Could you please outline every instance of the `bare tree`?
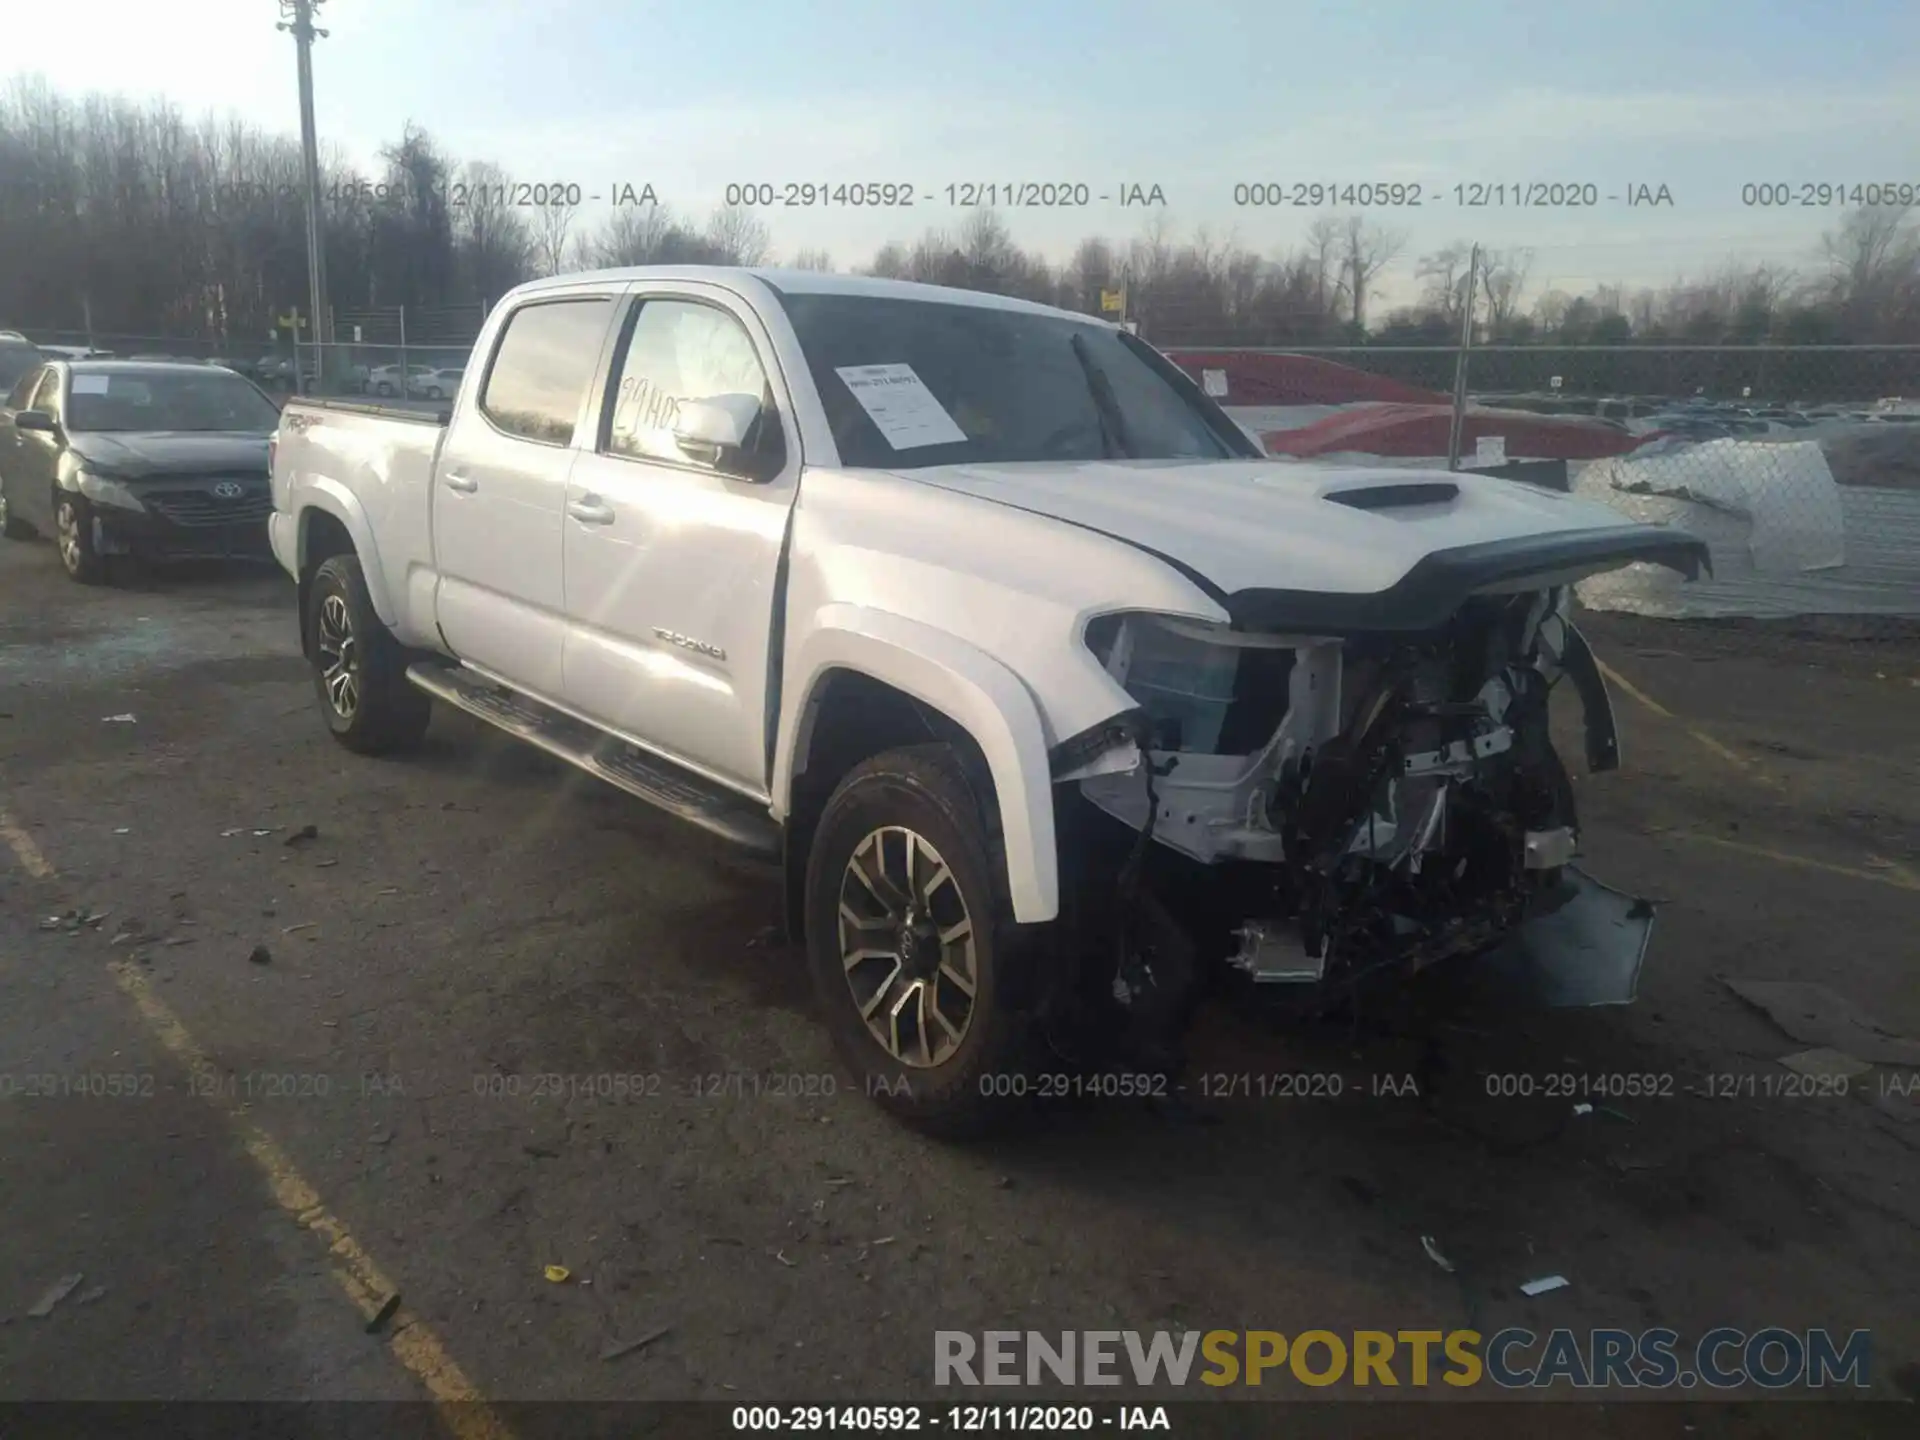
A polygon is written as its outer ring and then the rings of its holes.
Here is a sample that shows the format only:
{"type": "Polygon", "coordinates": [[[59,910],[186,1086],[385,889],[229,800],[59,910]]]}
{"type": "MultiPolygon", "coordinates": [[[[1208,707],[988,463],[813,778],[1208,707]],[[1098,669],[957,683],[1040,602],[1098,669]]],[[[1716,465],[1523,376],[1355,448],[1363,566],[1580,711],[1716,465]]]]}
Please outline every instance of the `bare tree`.
{"type": "Polygon", "coordinates": [[[823,248],[803,248],[797,252],[791,263],[791,268],[821,272],[831,272],[835,269],[830,253],[823,248]]]}
{"type": "Polygon", "coordinates": [[[867,268],[867,273],[877,277],[890,278],[906,278],[909,267],[909,258],[903,246],[897,241],[890,241],[877,252],[867,268]]]}
{"type": "Polygon", "coordinates": [[[1859,339],[1878,338],[1896,332],[1890,323],[1896,315],[1905,318],[1920,303],[1920,233],[1911,222],[1911,207],[1861,207],[1848,211],[1839,228],[1823,237],[1821,249],[1829,271],[1829,299],[1859,339]]]}
{"type": "MultiPolygon", "coordinates": [[[[258,345],[281,313],[307,305],[302,164],[296,139],[233,119],[192,122],[172,106],[105,95],[67,96],[32,78],[0,86],[0,320],[56,344],[88,316],[101,335],[202,337],[258,345]]],[[[410,124],[367,175],[335,150],[322,153],[322,231],[332,303],[374,321],[385,307],[461,306],[496,297],[531,274],[593,264],[764,262],[771,251],[767,229],[748,211],[679,218],[662,207],[622,207],[588,230],[573,208],[516,209],[504,174],[482,159],[463,164],[410,124]]],[[[1019,244],[1002,216],[977,211],[952,231],[899,236],[870,257],[867,272],[999,291],[1095,311],[1102,290],[1128,285],[1132,310],[1156,340],[1203,344],[1323,343],[1364,328],[1383,273],[1399,256],[1403,239],[1359,218],[1324,216],[1308,227],[1298,247],[1266,257],[1204,230],[1183,243],[1161,212],[1131,241],[1086,236],[1060,268],[1019,244]]],[[[1585,296],[1550,291],[1533,312],[1558,343],[1610,343],[1629,335],[1718,345],[1737,340],[1920,341],[1920,230],[1910,209],[1850,210],[1813,256],[1807,278],[1781,266],[1734,263],[1654,289],[1588,285],[1585,296]]],[[[1530,251],[1482,251],[1481,284],[1491,334],[1526,338],[1530,251]]],[[[1457,314],[1464,257],[1455,245],[1421,258],[1415,269],[1435,312],[1457,314]]],[[[1419,330],[1428,316],[1389,319],[1392,334],[1419,330]]],[[[800,250],[794,264],[831,268],[824,252],[800,250]]]]}
{"type": "Polygon", "coordinates": [[[1486,322],[1489,334],[1497,337],[1507,332],[1519,313],[1535,253],[1529,248],[1505,249],[1483,249],[1480,262],[1480,289],[1486,305],[1486,322]]]}
{"type": "Polygon", "coordinates": [[[1417,262],[1416,276],[1423,284],[1422,302],[1429,312],[1457,324],[1466,306],[1471,268],[1471,242],[1457,241],[1423,257],[1417,262]]]}
{"type": "Polygon", "coordinates": [[[1365,302],[1372,282],[1403,248],[1407,238],[1404,231],[1393,231],[1369,222],[1359,215],[1345,218],[1338,234],[1341,287],[1348,301],[1350,322],[1355,332],[1363,332],[1365,323],[1365,302]]]}
{"type": "Polygon", "coordinates": [[[578,208],[576,204],[550,203],[537,209],[534,236],[536,256],[543,275],[551,276],[561,274],[573,252],[572,231],[578,208]]]}
{"type": "Polygon", "coordinates": [[[754,266],[764,263],[770,251],[770,237],[767,227],[748,209],[739,205],[717,209],[707,225],[706,236],[715,253],[716,262],[730,265],[754,266]]]}
{"type": "Polygon", "coordinates": [[[1301,252],[1301,264],[1313,278],[1315,302],[1318,309],[1325,313],[1332,313],[1336,284],[1334,273],[1341,250],[1341,225],[1333,216],[1320,216],[1308,227],[1305,243],[1301,252]]]}
{"type": "Polygon", "coordinates": [[[455,197],[462,202],[455,210],[454,243],[460,278],[466,293],[483,299],[496,297],[528,277],[533,264],[534,240],[523,213],[508,203],[507,178],[498,167],[488,162],[473,162],[466,167],[455,197]]]}
{"type": "Polygon", "coordinates": [[[603,223],[591,238],[590,251],[596,265],[608,268],[659,263],[668,256],[678,227],[667,207],[655,204],[643,206],[619,206],[603,223]]]}

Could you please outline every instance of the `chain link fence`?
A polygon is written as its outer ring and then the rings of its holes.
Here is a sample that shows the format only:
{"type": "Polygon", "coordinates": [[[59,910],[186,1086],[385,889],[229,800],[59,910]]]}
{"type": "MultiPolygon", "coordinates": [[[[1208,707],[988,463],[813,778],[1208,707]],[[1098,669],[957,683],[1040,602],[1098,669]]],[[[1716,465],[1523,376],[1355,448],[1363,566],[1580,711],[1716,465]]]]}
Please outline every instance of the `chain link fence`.
{"type": "MultiPolygon", "coordinates": [[[[1682,525],[1709,543],[1713,578],[1685,586],[1667,571],[1643,565],[1581,583],[1580,598],[1592,610],[1732,627],[1794,627],[1870,640],[1920,637],[1920,346],[1622,345],[1601,346],[1459,346],[1181,347],[1169,352],[1277,458],[1295,463],[1476,469],[1594,499],[1635,520],[1682,525]]],[[[75,330],[30,333],[38,344],[124,357],[186,359],[226,364],[269,389],[437,408],[454,398],[487,306],[337,311],[332,345],[296,344],[284,330],[260,341],[75,330]]]]}
{"type": "Polygon", "coordinates": [[[1716,625],[1731,631],[1789,628],[1854,638],[1908,641],[1920,636],[1920,346],[1344,347],[1277,349],[1194,347],[1170,352],[1277,458],[1297,463],[1483,470],[1594,500],[1633,520],[1680,525],[1709,543],[1714,575],[1691,585],[1662,568],[1640,565],[1581,583],[1579,599],[1589,610],[1716,625]]]}

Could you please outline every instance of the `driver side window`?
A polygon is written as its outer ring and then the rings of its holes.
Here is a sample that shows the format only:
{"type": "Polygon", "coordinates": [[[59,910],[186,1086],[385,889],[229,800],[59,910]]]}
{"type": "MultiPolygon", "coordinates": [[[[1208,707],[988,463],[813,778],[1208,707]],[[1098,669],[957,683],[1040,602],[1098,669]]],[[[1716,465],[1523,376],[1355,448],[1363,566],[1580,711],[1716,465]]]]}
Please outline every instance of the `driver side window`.
{"type": "Polygon", "coordinates": [[[32,408],[28,401],[39,381],[50,372],[44,366],[30,370],[20,378],[7,398],[6,404],[9,409],[18,411],[32,408]]]}
{"type": "Polygon", "coordinates": [[[57,371],[50,368],[43,374],[41,381],[34,394],[33,401],[27,408],[43,411],[57,420],[62,419],[61,378],[57,371]]]}
{"type": "Polygon", "coordinates": [[[747,331],[734,316],[715,306],[688,300],[644,300],[632,325],[611,403],[605,448],[611,454],[683,465],[700,463],[674,440],[674,423],[682,403],[742,394],[760,403],[762,409],[744,450],[765,457],[776,456],[782,443],[779,418],[773,413],[771,389],[747,331]]]}

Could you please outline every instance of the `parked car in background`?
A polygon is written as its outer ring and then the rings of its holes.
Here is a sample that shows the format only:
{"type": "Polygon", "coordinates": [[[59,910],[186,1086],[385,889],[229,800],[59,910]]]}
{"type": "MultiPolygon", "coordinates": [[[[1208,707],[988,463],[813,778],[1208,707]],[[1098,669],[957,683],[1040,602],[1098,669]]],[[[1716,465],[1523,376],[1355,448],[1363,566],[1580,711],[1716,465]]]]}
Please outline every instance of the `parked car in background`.
{"type": "Polygon", "coordinates": [[[109,556],[131,555],[146,559],[268,556],[266,518],[273,508],[268,482],[268,437],[279,422],[280,408],[252,382],[219,367],[179,362],[59,361],[44,363],[19,378],[0,407],[0,529],[8,539],[54,536],[65,572],[84,584],[105,580],[109,556]]]}
{"type": "Polygon", "coordinates": [[[405,380],[403,385],[401,368],[397,363],[370,368],[367,379],[367,393],[382,396],[395,396],[401,394],[403,388],[410,392],[415,385],[423,383],[426,377],[434,373],[434,367],[423,364],[409,364],[406,368],[405,380]]]}
{"type": "Polygon", "coordinates": [[[0,387],[9,392],[21,377],[45,362],[47,357],[39,348],[24,340],[0,337],[0,387]]]}
{"type": "Polygon", "coordinates": [[[1604,680],[1571,615],[1572,582],[1642,560],[1697,574],[1706,546],[1674,527],[1631,524],[1605,506],[1479,474],[1275,464],[1170,360],[1115,324],[1005,297],[856,276],[663,266],[575,275],[520,286],[495,306],[468,362],[479,379],[438,414],[344,400],[290,400],[273,446],[273,550],[298,586],[302,641],[324,725],[349,750],[392,751],[421,741],[437,698],[785,867],[790,933],[804,938],[823,1019],[864,1093],[930,1127],[971,1128],[1024,1093],[1027,1066],[1054,1063],[1043,1036],[1098,1036],[1163,1074],[1204,983],[1238,983],[1325,997],[1446,959],[1463,965],[1511,935],[1578,978],[1579,1004],[1630,1000],[1652,911],[1579,874],[1574,787],[1548,733],[1548,690],[1564,675],[1584,705],[1589,766],[1611,769],[1618,754],[1604,680]]]}
{"type": "Polygon", "coordinates": [[[435,368],[423,376],[412,378],[409,382],[409,394],[414,397],[434,400],[447,399],[457,394],[464,372],[464,366],[435,368]]]}

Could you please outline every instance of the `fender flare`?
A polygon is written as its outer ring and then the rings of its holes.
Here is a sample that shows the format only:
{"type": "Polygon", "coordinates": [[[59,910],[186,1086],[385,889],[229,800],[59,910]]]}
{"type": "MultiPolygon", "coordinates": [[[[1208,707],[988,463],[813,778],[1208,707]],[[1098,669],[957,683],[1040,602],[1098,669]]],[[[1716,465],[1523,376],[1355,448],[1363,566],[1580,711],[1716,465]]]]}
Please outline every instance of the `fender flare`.
{"type": "Polygon", "coordinates": [[[785,818],[789,811],[797,744],[825,674],[844,668],[894,687],[950,717],[979,744],[995,786],[1014,917],[1023,924],[1052,920],[1059,914],[1059,872],[1048,748],[1038,708],[1026,687],[1012,671],[985,652],[947,632],[895,613],[847,603],[824,605],[790,657],[789,672],[796,680],[780,719],[772,790],[776,817],[785,818]]]}
{"type": "Polygon", "coordinates": [[[373,528],[359,499],[343,484],[328,477],[310,477],[300,483],[296,516],[296,559],[304,573],[308,538],[308,521],[311,510],[322,511],[341,523],[347,530],[359,559],[371,603],[382,624],[392,628],[398,617],[380,560],[373,528]]]}

